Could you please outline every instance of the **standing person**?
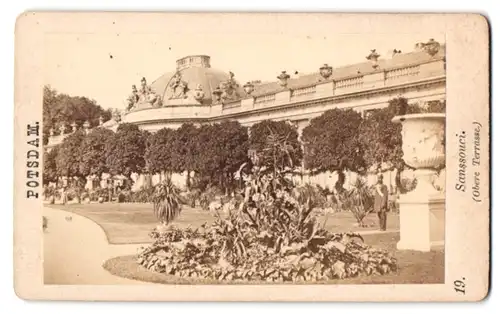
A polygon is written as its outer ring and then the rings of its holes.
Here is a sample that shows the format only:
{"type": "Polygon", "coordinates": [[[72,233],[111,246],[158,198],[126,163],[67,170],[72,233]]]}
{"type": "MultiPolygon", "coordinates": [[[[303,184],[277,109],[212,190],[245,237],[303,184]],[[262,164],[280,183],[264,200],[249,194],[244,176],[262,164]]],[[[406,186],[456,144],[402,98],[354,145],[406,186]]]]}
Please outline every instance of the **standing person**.
{"type": "Polygon", "coordinates": [[[63,186],[62,189],[62,204],[65,205],[66,205],[67,201],[67,186],[63,186]]]}
{"type": "Polygon", "coordinates": [[[383,182],[383,175],[379,175],[377,179],[377,183],[375,186],[374,210],[378,215],[380,228],[381,232],[386,230],[387,219],[388,201],[388,190],[387,186],[383,182]]]}

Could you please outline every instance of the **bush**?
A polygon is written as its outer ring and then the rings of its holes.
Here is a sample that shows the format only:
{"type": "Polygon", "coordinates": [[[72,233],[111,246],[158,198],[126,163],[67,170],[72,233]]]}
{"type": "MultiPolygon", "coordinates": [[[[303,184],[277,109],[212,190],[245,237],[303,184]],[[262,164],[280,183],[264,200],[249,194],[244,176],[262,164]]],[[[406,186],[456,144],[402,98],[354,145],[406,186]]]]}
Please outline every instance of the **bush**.
{"type": "Polygon", "coordinates": [[[132,192],[130,194],[129,202],[142,203],[148,203],[153,202],[153,197],[155,189],[154,185],[153,187],[141,187],[140,191],[132,192]]]}
{"type": "Polygon", "coordinates": [[[176,218],[180,213],[182,209],[182,206],[179,188],[174,185],[171,179],[168,179],[155,186],[153,197],[153,208],[155,215],[162,225],[166,225],[176,218]]]}
{"type": "Polygon", "coordinates": [[[102,201],[103,202],[108,202],[110,201],[109,196],[109,189],[107,188],[100,188],[102,187],[91,190],[89,193],[88,193],[90,201],[95,202],[99,202],[101,199],[102,201]]]}
{"type": "Polygon", "coordinates": [[[197,203],[201,202],[200,201],[201,193],[202,195],[201,189],[197,188],[193,188],[184,195],[183,196],[183,203],[193,208],[196,207],[197,203]]]}
{"type": "Polygon", "coordinates": [[[325,208],[327,204],[327,198],[324,190],[318,185],[314,186],[308,183],[304,185],[294,188],[294,193],[296,193],[295,197],[299,203],[305,204],[308,199],[311,203],[310,205],[314,208],[325,208]]]}
{"type": "Polygon", "coordinates": [[[59,199],[61,198],[61,194],[59,190],[55,187],[51,186],[47,186],[44,188],[43,195],[45,199],[46,200],[50,200],[50,204],[54,204],[55,203],[55,199],[59,199]]]}
{"type": "Polygon", "coordinates": [[[351,211],[357,221],[360,227],[364,227],[365,225],[363,221],[373,208],[374,202],[373,194],[365,181],[358,177],[355,182],[352,189],[346,192],[342,200],[343,205],[344,209],[351,211]]]}
{"type": "Polygon", "coordinates": [[[200,206],[201,206],[203,210],[209,210],[209,205],[214,201],[221,197],[223,193],[218,187],[214,186],[210,186],[204,191],[200,194],[199,199],[200,206]]]}
{"type": "Polygon", "coordinates": [[[220,280],[253,280],[275,282],[315,281],[375,274],[385,274],[397,269],[396,261],[388,252],[367,246],[360,235],[351,233],[332,233],[322,228],[313,214],[312,196],[301,196],[302,203],[292,195],[293,184],[278,173],[276,177],[256,174],[255,180],[247,183],[244,199],[225,216],[217,215],[211,225],[204,224],[200,229],[180,229],[173,227],[166,231],[153,231],[151,235],[154,241],[152,245],[142,249],[138,255],[138,263],[150,270],[183,277],[200,278],[208,278],[220,280]]]}
{"type": "Polygon", "coordinates": [[[128,201],[128,193],[124,192],[120,192],[118,195],[118,203],[123,203],[128,201]]]}

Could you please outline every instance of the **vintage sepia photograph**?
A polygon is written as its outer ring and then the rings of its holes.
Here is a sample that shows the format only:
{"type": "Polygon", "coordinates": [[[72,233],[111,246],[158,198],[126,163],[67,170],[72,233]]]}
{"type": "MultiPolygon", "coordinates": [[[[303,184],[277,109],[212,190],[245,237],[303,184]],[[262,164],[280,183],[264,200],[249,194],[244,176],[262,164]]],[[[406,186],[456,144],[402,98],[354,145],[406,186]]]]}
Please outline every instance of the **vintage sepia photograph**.
{"type": "Polygon", "coordinates": [[[201,48],[197,39],[157,35],[56,34],[47,36],[43,116],[44,150],[44,279],[46,284],[122,284],[132,280],[148,283],[327,283],[334,284],[393,283],[444,283],[444,175],[445,171],[446,45],[443,34],[429,34],[405,34],[404,40],[387,34],[333,35],[329,38],[276,38],[269,40],[245,37],[245,44],[232,40],[224,43],[219,36],[206,34],[201,48]],[[293,46],[310,46],[308,53],[293,54],[293,46]],[[126,46],[142,45],[141,49],[126,51],[126,46]]]}
{"type": "MultiPolygon", "coordinates": [[[[39,65],[41,116],[28,126],[28,135],[40,135],[41,180],[38,192],[28,180],[26,198],[40,201],[41,261],[44,286],[141,286],[156,288],[179,286],[364,286],[443,286],[457,297],[467,293],[469,276],[457,275],[449,280],[447,192],[470,194],[470,202],[487,203],[486,177],[472,176],[477,166],[487,163],[487,145],[486,124],[473,124],[473,131],[448,131],[449,36],[443,28],[423,27],[421,31],[374,26],[364,32],[310,27],[300,31],[289,28],[298,17],[273,18],[269,15],[238,16],[244,22],[225,28],[236,16],[217,24],[217,16],[200,15],[198,25],[153,29],[163,21],[161,16],[148,22],[148,31],[122,17],[95,18],[106,25],[102,31],[47,31],[40,39],[44,52],[39,65]],[[450,157],[459,164],[447,172],[450,157]]],[[[165,21],[182,20],[183,16],[165,14],[165,21]]]]}

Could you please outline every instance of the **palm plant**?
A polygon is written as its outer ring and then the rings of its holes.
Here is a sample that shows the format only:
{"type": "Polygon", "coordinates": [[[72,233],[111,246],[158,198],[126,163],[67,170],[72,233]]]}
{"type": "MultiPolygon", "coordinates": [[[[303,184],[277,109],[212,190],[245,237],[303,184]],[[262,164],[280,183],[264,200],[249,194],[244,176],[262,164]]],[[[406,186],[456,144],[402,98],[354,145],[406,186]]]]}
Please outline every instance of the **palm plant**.
{"type": "Polygon", "coordinates": [[[294,148],[290,143],[288,139],[291,134],[284,135],[282,136],[270,128],[269,129],[270,134],[267,136],[265,146],[262,153],[262,158],[265,166],[272,168],[273,177],[276,177],[278,172],[283,173],[287,167],[288,168],[293,169],[293,162],[291,154],[294,148]]]}
{"type": "Polygon", "coordinates": [[[162,225],[167,225],[180,215],[182,210],[182,206],[180,192],[179,188],[174,185],[172,181],[168,178],[159,184],[155,187],[155,191],[153,197],[153,210],[155,215],[162,225]]]}
{"type": "Polygon", "coordinates": [[[357,221],[360,226],[365,226],[363,222],[364,218],[369,214],[373,207],[373,197],[367,184],[365,181],[358,177],[354,183],[353,188],[346,192],[345,196],[343,196],[343,203],[344,209],[350,210],[353,214],[357,221]]]}

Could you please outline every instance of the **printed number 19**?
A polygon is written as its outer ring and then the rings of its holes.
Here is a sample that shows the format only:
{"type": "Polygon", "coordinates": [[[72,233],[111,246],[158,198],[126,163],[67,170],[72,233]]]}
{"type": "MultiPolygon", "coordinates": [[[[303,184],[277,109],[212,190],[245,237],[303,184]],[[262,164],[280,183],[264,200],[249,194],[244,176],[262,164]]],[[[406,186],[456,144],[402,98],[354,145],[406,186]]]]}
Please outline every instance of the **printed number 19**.
{"type": "MultiPolygon", "coordinates": [[[[454,281],[455,291],[458,292],[462,292],[460,293],[465,294],[465,289],[466,285],[465,285],[464,281],[460,280],[456,280],[454,281]]],[[[465,278],[462,279],[465,280],[465,278]]]]}

